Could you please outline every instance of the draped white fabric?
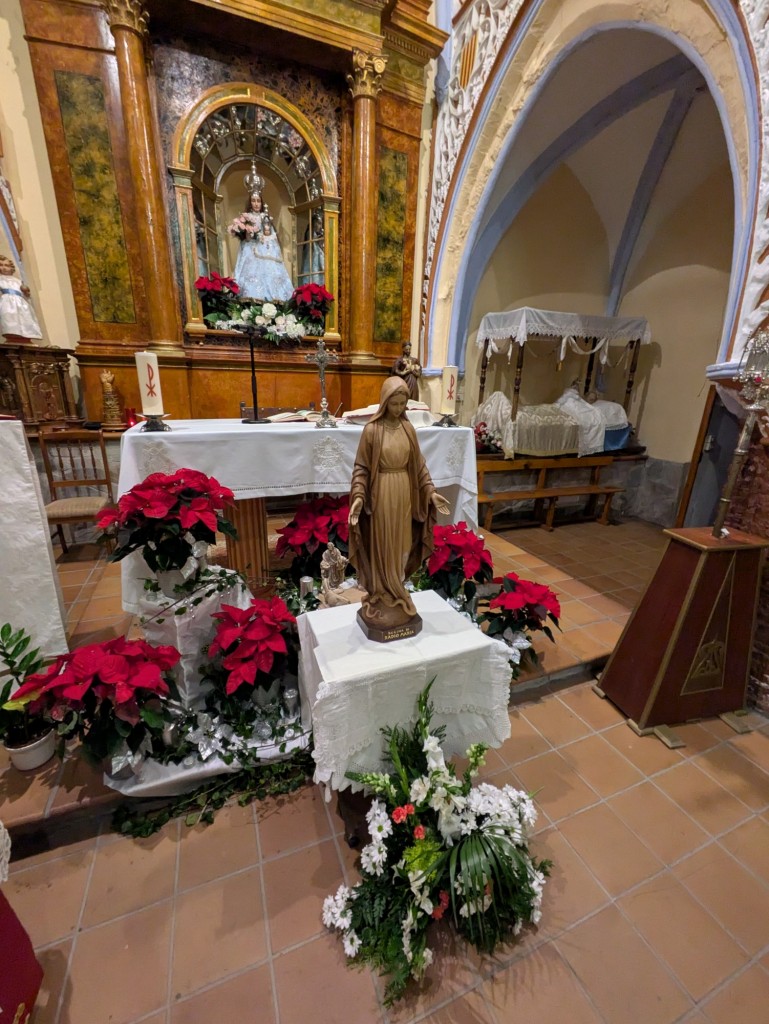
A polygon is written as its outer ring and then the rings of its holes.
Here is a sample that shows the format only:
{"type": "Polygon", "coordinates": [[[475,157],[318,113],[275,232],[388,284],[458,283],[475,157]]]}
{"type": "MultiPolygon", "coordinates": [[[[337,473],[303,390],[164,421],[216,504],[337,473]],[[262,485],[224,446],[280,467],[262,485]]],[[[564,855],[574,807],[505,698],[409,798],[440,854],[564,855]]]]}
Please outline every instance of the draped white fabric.
{"type": "Polygon", "coordinates": [[[3,527],[0,531],[0,563],[4,582],[0,588],[0,623],[9,622],[16,628],[24,628],[32,637],[33,643],[47,658],[68,652],[64,621],[64,608],[38,476],[22,423],[15,421],[0,421],[0,476],[3,482],[0,504],[3,527]]]}
{"type": "Polygon", "coordinates": [[[486,314],[481,320],[477,334],[476,344],[490,353],[507,354],[511,359],[514,343],[523,346],[529,336],[561,337],[560,359],[564,358],[568,347],[580,354],[599,353],[599,360],[605,364],[608,359],[608,345],[613,342],[640,341],[643,345],[651,342],[650,328],[644,317],[609,317],[539,309],[531,307],[522,307],[514,310],[486,314]],[[576,344],[576,338],[595,340],[589,350],[576,344]]]}
{"type": "Polygon", "coordinates": [[[384,769],[381,728],[415,721],[417,696],[434,679],[430,695],[435,708],[434,725],[446,725],[445,752],[449,755],[462,754],[471,743],[482,742],[499,747],[510,735],[508,708],[510,676],[509,650],[504,643],[489,638],[436,594],[430,591],[413,594],[415,605],[423,620],[423,631],[415,637],[386,645],[367,640],[355,621],[359,605],[320,610],[300,616],[298,622],[302,651],[299,682],[303,708],[311,710],[316,767],[315,780],[334,789],[344,789],[352,784],[345,776],[347,771],[370,772],[384,769]]]}
{"type": "MultiPolygon", "coordinates": [[[[355,456],[363,426],[342,423],[334,430],[320,430],[310,423],[249,425],[230,419],[170,421],[171,432],[142,432],[138,426],[126,431],[122,437],[119,494],[123,494],[152,472],[170,472],[183,467],[196,469],[212,476],[234,491],[236,499],[315,493],[343,494],[349,490],[355,456]]],[[[474,529],[477,525],[477,485],[474,434],[469,428],[417,428],[420,445],[435,487],[449,499],[452,509],[449,521],[465,521],[474,529]]],[[[123,603],[127,611],[138,612],[143,590],[143,579],[152,574],[138,555],[132,555],[122,561],[123,603]]]]}

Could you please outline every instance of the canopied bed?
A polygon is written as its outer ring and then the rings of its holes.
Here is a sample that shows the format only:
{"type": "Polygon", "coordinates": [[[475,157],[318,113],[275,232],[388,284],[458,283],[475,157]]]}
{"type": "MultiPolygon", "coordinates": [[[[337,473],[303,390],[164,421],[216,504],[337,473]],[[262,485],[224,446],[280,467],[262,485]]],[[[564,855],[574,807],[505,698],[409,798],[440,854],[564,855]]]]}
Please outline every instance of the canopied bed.
{"type": "Polygon", "coordinates": [[[476,342],[483,351],[480,376],[479,407],[473,422],[484,421],[501,439],[507,457],[522,454],[545,457],[562,454],[587,455],[624,448],[630,432],[627,416],[641,344],[648,344],[651,339],[648,322],[642,317],[606,317],[522,307],[514,310],[486,314],[481,321],[476,342]],[[587,358],[587,365],[581,392],[574,384],[553,404],[518,407],[527,341],[540,337],[560,338],[558,361],[559,368],[569,350],[587,358]],[[618,343],[625,345],[618,361],[625,359],[628,367],[623,404],[598,400],[592,391],[596,359],[604,366],[609,362],[609,346],[618,343]],[[489,357],[505,354],[511,362],[515,353],[516,360],[513,393],[509,398],[498,391],[484,402],[489,357]]]}

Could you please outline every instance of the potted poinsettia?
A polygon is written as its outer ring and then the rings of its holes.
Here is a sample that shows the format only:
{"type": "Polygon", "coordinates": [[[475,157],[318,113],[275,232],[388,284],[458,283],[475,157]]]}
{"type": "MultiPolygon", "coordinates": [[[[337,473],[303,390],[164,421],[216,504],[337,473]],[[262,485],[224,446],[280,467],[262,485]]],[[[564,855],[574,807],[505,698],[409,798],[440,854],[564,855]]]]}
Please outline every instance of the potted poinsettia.
{"type": "Polygon", "coordinates": [[[0,685],[0,736],[14,766],[20,770],[30,770],[41,766],[54,755],[56,743],[56,734],[51,720],[40,710],[31,708],[25,703],[17,704],[14,699],[20,687],[24,685],[27,679],[38,672],[44,661],[39,649],[30,647],[31,639],[24,629],[15,630],[6,622],[0,629],[0,662],[5,664],[9,676],[0,685]]]}
{"type": "Polygon", "coordinates": [[[170,598],[193,586],[205,564],[205,556],[209,546],[215,543],[217,530],[237,539],[237,531],[222,513],[226,506],[234,500],[233,492],[213,478],[193,469],[183,468],[172,474],[154,473],[120,497],[117,506],[105,509],[97,517],[97,526],[104,531],[117,531],[118,542],[109,559],[117,562],[138,549],[151,570],[156,573],[160,589],[170,598]]]}
{"type": "Polygon", "coordinates": [[[290,571],[291,577],[296,584],[302,576],[319,577],[321,559],[326,546],[330,542],[341,551],[343,555],[347,555],[349,538],[349,495],[336,496],[323,496],[299,505],[291,522],[276,531],[279,535],[276,547],[276,555],[281,558],[292,552],[294,556],[290,571]]]}
{"type": "Polygon", "coordinates": [[[78,737],[90,758],[98,764],[121,756],[135,765],[141,761],[145,753],[162,749],[162,731],[169,719],[167,699],[171,691],[166,675],[179,661],[180,653],[171,646],[153,647],[141,639],[128,640],[123,636],[98,644],[87,645],[56,659],[48,668],[29,677],[13,696],[13,707],[29,707],[33,713],[43,713],[58,725],[58,734],[68,737],[78,737]]]}
{"type": "Polygon", "coordinates": [[[487,609],[479,616],[478,622],[486,628],[487,635],[504,640],[511,649],[511,662],[515,679],[522,659],[529,659],[535,666],[538,660],[530,636],[531,631],[541,631],[554,643],[555,638],[548,624],[549,619],[559,629],[560,604],[555,593],[546,585],[522,579],[513,571],[500,578],[501,590],[489,600],[487,609]]]}
{"type": "Polygon", "coordinates": [[[468,527],[464,520],[458,523],[447,525],[435,525],[433,529],[433,552],[421,568],[415,581],[418,589],[432,589],[459,606],[472,605],[478,584],[485,584],[493,578],[492,557],[485,545],[483,538],[468,527]]]}
{"type": "Polygon", "coordinates": [[[221,275],[215,271],[209,276],[200,276],[194,283],[200,299],[205,321],[213,327],[217,326],[220,321],[225,321],[237,314],[238,306],[238,296],[240,289],[234,278],[221,275]]]}
{"type": "Polygon", "coordinates": [[[330,309],[331,304],[334,300],[334,296],[323,286],[315,283],[306,283],[295,289],[288,303],[288,308],[295,310],[298,317],[303,323],[308,334],[315,335],[323,335],[325,327],[325,318],[330,309]]]}

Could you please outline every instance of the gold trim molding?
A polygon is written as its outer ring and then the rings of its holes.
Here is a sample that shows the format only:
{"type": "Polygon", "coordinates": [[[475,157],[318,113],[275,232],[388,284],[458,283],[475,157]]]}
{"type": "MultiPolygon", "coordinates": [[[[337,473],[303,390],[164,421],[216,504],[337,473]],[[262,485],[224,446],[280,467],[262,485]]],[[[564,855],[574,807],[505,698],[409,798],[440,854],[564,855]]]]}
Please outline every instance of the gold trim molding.
{"type": "Polygon", "coordinates": [[[350,92],[354,99],[364,98],[375,99],[382,88],[381,80],[387,65],[387,57],[381,54],[373,54],[355,49],[352,56],[353,71],[346,76],[350,92]]]}

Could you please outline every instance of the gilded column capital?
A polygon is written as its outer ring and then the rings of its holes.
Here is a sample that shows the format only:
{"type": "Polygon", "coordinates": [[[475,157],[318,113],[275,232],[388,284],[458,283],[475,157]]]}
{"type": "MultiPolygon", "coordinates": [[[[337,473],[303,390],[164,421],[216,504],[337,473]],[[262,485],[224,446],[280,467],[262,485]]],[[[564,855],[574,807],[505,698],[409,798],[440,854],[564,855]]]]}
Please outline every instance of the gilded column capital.
{"type": "Polygon", "coordinates": [[[352,56],[353,71],[346,76],[350,91],[354,99],[365,97],[375,99],[382,88],[381,79],[387,65],[387,58],[381,54],[371,54],[355,49],[352,56]]]}
{"type": "Polygon", "coordinates": [[[134,31],[143,37],[148,33],[148,15],[144,7],[143,0],[101,0],[101,5],[106,11],[111,28],[121,27],[134,31]]]}

